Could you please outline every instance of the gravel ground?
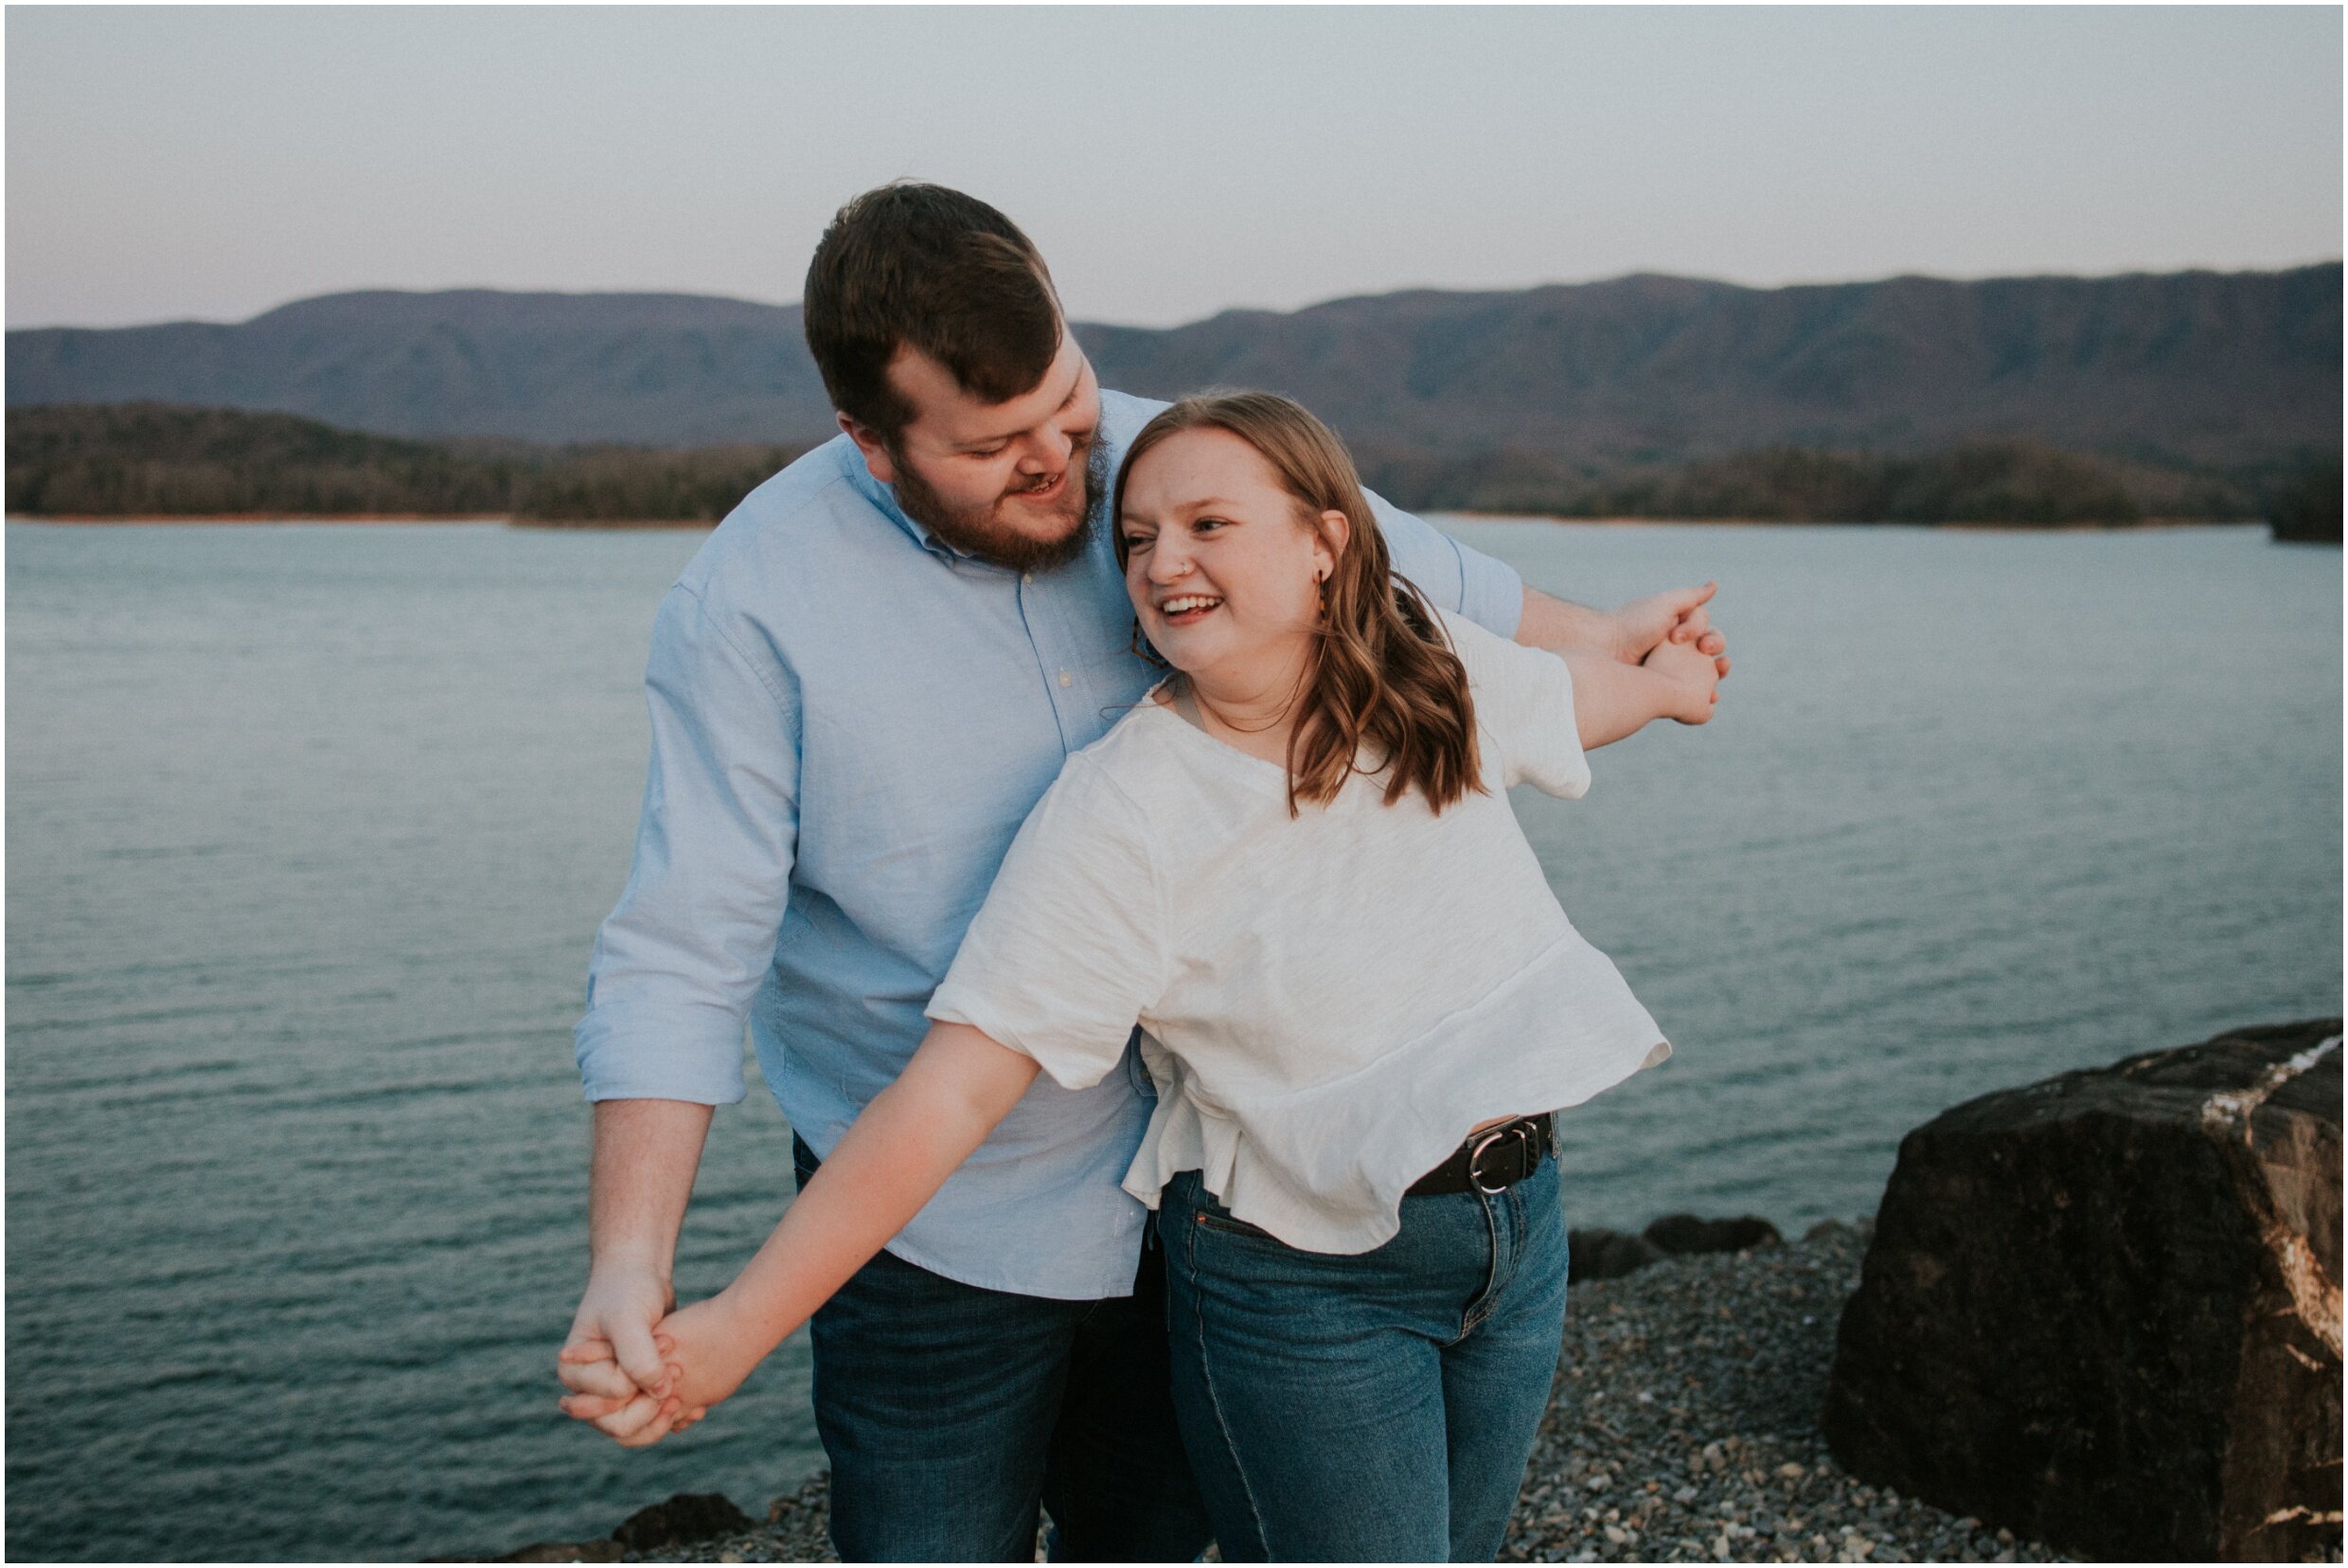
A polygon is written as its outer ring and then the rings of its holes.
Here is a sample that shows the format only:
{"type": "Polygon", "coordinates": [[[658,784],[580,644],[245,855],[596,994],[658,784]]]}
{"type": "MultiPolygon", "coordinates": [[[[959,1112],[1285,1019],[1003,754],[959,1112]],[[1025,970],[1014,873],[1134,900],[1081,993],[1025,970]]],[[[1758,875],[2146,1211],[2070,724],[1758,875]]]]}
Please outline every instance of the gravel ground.
{"type": "Polygon", "coordinates": [[[1940,1561],[2054,1561],[2056,1554],[1912,1499],[1861,1484],[1835,1465],[1817,1428],[1841,1305],[1857,1284],[1867,1230],[1828,1223],[1799,1243],[1748,1254],[1671,1259],[1619,1280],[1590,1283],[1573,1292],[1561,1370],[1502,1556],[1503,1560],[1940,1561]]]}
{"type": "MultiPolygon", "coordinates": [[[[1834,1464],[1816,1427],[1841,1304],[1857,1283],[1867,1230],[1829,1222],[1799,1242],[1749,1254],[1668,1259],[1625,1278],[1574,1287],[1558,1380],[1501,1559],[1511,1561],[2060,1561],[2047,1549],[1856,1481],[1834,1464]]],[[[746,1535],[711,1540],[635,1561],[835,1561],[826,1536],[826,1478],[820,1474],[770,1506],[767,1523],[746,1535]]]]}

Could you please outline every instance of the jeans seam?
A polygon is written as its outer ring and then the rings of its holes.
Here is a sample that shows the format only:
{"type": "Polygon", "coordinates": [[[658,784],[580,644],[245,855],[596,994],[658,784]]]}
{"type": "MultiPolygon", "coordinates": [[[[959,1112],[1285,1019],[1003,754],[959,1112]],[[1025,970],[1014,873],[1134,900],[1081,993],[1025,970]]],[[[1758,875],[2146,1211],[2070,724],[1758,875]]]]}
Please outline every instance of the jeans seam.
{"type": "Polygon", "coordinates": [[[1208,1354],[1204,1320],[1204,1293],[1198,1289],[1197,1236],[1200,1230],[1195,1206],[1191,1215],[1193,1222],[1185,1226],[1185,1254],[1192,1276],[1194,1327],[1201,1378],[1218,1437],[1238,1484],[1256,1540],[1268,1559],[1272,1557],[1262,1513],[1223,1413],[1208,1354]]]}
{"type": "Polygon", "coordinates": [[[1501,1256],[1499,1230],[1489,1196],[1479,1194],[1479,1208],[1486,1222],[1491,1260],[1485,1288],[1464,1314],[1458,1339],[1464,1339],[1489,1317],[1496,1305],[1501,1286],[1500,1271],[1501,1256]]]}

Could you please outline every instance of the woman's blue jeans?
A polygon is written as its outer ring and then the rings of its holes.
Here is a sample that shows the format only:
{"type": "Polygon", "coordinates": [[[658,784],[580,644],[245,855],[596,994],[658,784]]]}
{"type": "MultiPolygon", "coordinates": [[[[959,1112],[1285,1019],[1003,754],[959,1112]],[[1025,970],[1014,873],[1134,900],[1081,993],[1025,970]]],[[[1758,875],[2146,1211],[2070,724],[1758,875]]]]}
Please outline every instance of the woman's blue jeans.
{"type": "Polygon", "coordinates": [[[1492,1561],[1500,1548],[1547,1402],[1561,1345],[1569,1268],[1556,1158],[1504,1191],[1405,1198],[1400,1234],[1369,1254],[1338,1256],[1299,1251],[1230,1216],[1190,1171],[1178,1175],[1162,1195],[1174,1397],[1185,1444],[1226,1560],[1492,1561]]]}

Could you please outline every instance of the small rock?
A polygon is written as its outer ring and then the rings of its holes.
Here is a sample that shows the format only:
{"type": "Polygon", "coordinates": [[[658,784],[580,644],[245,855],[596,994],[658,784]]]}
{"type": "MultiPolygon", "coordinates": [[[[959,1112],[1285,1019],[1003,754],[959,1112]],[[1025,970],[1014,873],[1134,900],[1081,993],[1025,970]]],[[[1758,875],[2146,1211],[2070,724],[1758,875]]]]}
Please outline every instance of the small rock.
{"type": "Polygon", "coordinates": [[[714,1494],[677,1494],[667,1501],[637,1511],[613,1532],[613,1538],[624,1550],[641,1555],[714,1537],[740,1534],[752,1528],[753,1522],[725,1496],[714,1494]]]}
{"type": "Polygon", "coordinates": [[[1752,1216],[1724,1220],[1705,1220],[1690,1214],[1675,1214],[1657,1220],[1646,1227],[1643,1238],[1661,1252],[1676,1256],[1745,1251],[1780,1245],[1783,1238],[1774,1225],[1768,1221],[1752,1216]]]}
{"type": "Polygon", "coordinates": [[[1641,1237],[1597,1228],[1570,1231],[1569,1236],[1569,1284],[1623,1277],[1656,1261],[1663,1254],[1641,1237]]]}

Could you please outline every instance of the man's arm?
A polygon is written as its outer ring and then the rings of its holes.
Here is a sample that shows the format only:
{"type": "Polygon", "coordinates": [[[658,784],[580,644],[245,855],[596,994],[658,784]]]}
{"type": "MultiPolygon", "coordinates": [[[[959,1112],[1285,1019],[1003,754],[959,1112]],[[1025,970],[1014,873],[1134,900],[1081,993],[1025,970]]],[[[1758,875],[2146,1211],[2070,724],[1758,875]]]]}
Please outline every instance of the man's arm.
{"type": "Polygon", "coordinates": [[[1365,491],[1397,573],[1414,582],[1432,601],[1523,645],[1550,650],[1587,649],[1634,666],[1664,639],[1695,644],[1701,652],[1717,656],[1719,675],[1728,674],[1724,637],[1711,627],[1705,606],[1715,587],[1678,589],[1634,600],[1610,612],[1597,611],[1552,596],[1524,584],[1513,568],[1457,541],[1374,493],[1365,491]]]}
{"type": "Polygon", "coordinates": [[[570,1395],[562,1403],[567,1413],[591,1420],[614,1437],[633,1437],[663,1414],[663,1400],[655,1394],[664,1381],[664,1363],[651,1329],[674,1307],[673,1255],[714,1108],[695,1102],[657,1099],[613,1099],[595,1105],[590,1202],[590,1274],[568,1337],[558,1358],[559,1376],[570,1395]]]}
{"type": "Polygon", "coordinates": [[[1730,668],[1724,636],[1711,627],[1706,607],[1717,586],[1709,582],[1701,587],[1670,590],[1628,603],[1610,613],[1592,610],[1526,586],[1523,611],[1514,637],[1520,644],[1558,651],[1574,649],[1598,651],[1626,665],[1637,665],[1664,641],[1686,645],[1715,658],[1717,676],[1726,677],[1730,668]]]}
{"type": "Polygon", "coordinates": [[[728,633],[698,595],[680,586],[662,603],[645,679],[652,728],[651,759],[629,885],[599,933],[589,972],[589,1007],[577,1030],[577,1053],[588,1098],[597,1106],[591,1173],[591,1276],[558,1365],[570,1413],[623,1438],[655,1421],[663,1372],[650,1328],[671,1307],[670,1264],[713,1106],[742,1098],[741,1030],[754,994],[772,962],[796,852],[797,731],[790,677],[769,655],[762,664],[743,651],[757,639],[728,633]]]}

